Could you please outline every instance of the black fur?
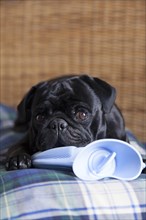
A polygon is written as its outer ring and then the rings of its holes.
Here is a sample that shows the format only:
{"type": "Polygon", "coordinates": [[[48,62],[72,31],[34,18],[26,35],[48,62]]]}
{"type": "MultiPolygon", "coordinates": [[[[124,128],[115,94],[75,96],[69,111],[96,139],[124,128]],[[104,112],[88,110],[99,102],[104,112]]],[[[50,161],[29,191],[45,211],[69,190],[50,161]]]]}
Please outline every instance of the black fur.
{"type": "Polygon", "coordinates": [[[22,100],[18,106],[18,117],[15,123],[16,127],[27,132],[26,136],[22,142],[17,145],[12,147],[8,153],[8,159],[6,163],[7,170],[27,168],[31,167],[31,155],[37,152],[57,147],[73,145],[79,147],[83,147],[94,140],[106,138],[114,138],[126,141],[126,137],[124,120],[120,111],[115,103],[116,95],[116,89],[101,79],[91,77],[84,75],[77,76],[73,75],[74,76],[66,76],[43,82],[40,83],[32,87],[22,100]]]}

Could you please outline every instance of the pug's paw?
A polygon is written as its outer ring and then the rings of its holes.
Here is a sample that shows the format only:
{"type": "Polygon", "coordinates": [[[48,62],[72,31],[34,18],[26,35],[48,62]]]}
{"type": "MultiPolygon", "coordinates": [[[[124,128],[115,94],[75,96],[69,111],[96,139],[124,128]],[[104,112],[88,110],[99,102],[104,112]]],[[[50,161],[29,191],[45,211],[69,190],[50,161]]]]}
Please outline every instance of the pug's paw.
{"type": "Polygon", "coordinates": [[[9,160],[6,161],[5,168],[6,166],[6,170],[12,170],[25,169],[30,168],[32,167],[32,163],[31,156],[25,153],[20,154],[15,156],[13,156],[7,159],[9,160]]]}

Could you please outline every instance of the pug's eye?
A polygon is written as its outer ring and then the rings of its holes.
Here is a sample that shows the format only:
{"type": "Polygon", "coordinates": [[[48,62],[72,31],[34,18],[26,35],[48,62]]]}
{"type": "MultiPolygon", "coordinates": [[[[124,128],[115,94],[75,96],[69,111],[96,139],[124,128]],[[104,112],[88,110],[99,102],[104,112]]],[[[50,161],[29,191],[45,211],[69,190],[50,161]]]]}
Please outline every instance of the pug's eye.
{"type": "Polygon", "coordinates": [[[35,119],[37,120],[35,121],[42,122],[43,122],[45,118],[45,115],[41,114],[37,114],[39,115],[36,115],[35,119]]]}
{"type": "Polygon", "coordinates": [[[76,114],[76,119],[80,121],[83,121],[87,119],[88,117],[87,113],[83,111],[78,111],[76,114]]]}

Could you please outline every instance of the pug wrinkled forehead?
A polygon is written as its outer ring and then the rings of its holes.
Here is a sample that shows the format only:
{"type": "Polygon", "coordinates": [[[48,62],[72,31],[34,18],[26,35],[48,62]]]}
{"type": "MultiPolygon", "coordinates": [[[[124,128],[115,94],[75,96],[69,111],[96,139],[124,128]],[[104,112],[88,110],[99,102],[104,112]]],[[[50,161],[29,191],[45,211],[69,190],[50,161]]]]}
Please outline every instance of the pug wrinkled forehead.
{"type": "Polygon", "coordinates": [[[85,75],[81,76],[71,76],[63,77],[55,79],[48,81],[42,82],[34,86],[30,90],[21,102],[18,107],[18,113],[21,113],[21,117],[19,123],[24,120],[25,124],[30,113],[29,110],[41,104],[44,105],[47,103],[54,104],[55,109],[57,106],[60,108],[64,106],[65,108],[70,105],[78,102],[84,104],[90,108],[95,111],[94,107],[95,108],[101,108],[105,112],[110,112],[111,108],[114,104],[116,93],[115,89],[111,86],[105,82],[101,80],[96,78],[92,78],[85,75]]]}
{"type": "Polygon", "coordinates": [[[36,107],[46,106],[46,111],[49,110],[54,114],[60,111],[61,114],[65,113],[66,114],[71,114],[70,110],[72,109],[70,108],[81,108],[87,110],[92,113],[96,111],[97,109],[101,109],[103,106],[99,96],[96,95],[93,89],[83,81],[82,81],[77,78],[72,79],[71,77],[72,80],[68,80],[61,82],[63,81],[56,83],[51,83],[51,86],[47,85],[42,85],[42,89],[37,89],[36,93],[32,102],[32,109],[36,109],[36,107]]]}
{"type": "Polygon", "coordinates": [[[80,103],[80,105],[82,104],[89,108],[94,107],[94,103],[95,99],[97,101],[97,105],[101,105],[100,99],[99,98],[91,88],[90,86],[83,81],[80,80],[76,77],[71,77],[73,78],[61,80],[53,82],[41,83],[39,90],[37,86],[37,88],[36,93],[33,100],[33,106],[35,107],[41,103],[43,104],[48,103],[50,103],[50,105],[54,106],[54,112],[56,108],[60,109],[64,107],[66,109],[69,103],[72,105],[76,103],[80,103]]]}

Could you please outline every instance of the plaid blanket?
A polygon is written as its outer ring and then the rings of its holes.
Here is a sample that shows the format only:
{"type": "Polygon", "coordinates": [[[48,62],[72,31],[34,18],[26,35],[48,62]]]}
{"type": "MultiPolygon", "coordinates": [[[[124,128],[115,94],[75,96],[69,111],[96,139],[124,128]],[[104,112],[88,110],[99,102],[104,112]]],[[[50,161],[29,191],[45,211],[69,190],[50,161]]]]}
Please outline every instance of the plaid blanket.
{"type": "MultiPolygon", "coordinates": [[[[42,169],[31,169],[11,171],[5,171],[4,165],[5,155],[9,147],[18,141],[23,137],[24,133],[17,133],[12,130],[13,123],[16,116],[16,111],[6,106],[2,105],[0,107],[0,149],[1,159],[0,188],[0,205],[1,209],[0,216],[1,220],[11,219],[26,220],[38,219],[45,220],[45,219],[52,220],[69,220],[67,219],[76,220],[115,220],[119,219],[136,220],[146,220],[146,174],[141,174],[136,180],[128,182],[114,179],[107,179],[95,181],[84,181],[80,180],[70,171],[42,169]]],[[[144,159],[146,156],[144,145],[141,144],[130,131],[126,131],[132,145],[136,147],[144,159]]]]}

